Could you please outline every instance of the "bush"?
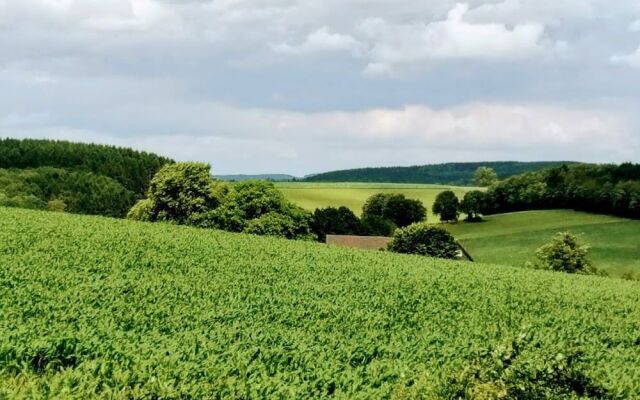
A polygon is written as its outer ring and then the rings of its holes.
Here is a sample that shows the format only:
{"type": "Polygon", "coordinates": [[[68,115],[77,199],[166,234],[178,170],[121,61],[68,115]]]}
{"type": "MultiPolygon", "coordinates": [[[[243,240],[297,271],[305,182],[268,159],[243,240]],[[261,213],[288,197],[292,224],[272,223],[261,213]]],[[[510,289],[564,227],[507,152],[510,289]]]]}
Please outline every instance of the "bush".
{"type": "Polygon", "coordinates": [[[315,210],[313,214],[311,225],[311,229],[319,242],[324,242],[327,234],[350,235],[359,235],[363,231],[361,222],[358,218],[349,208],[343,206],[338,208],[333,207],[329,207],[315,210]]]}
{"type": "Polygon", "coordinates": [[[57,199],[53,199],[48,201],[47,206],[47,210],[55,212],[64,212],[67,206],[65,202],[63,200],[57,199]]]}
{"type": "Polygon", "coordinates": [[[602,399],[611,397],[605,388],[586,374],[583,367],[582,352],[570,345],[552,349],[541,349],[537,343],[532,343],[532,335],[525,332],[507,344],[483,351],[458,374],[448,378],[438,394],[441,399],[460,399],[507,400],[512,399],[533,400],[556,399],[602,399]]]}
{"type": "Polygon", "coordinates": [[[153,206],[153,202],[149,199],[144,199],[139,201],[131,208],[126,217],[127,219],[139,221],[150,221],[152,213],[153,206]]]}
{"type": "Polygon", "coordinates": [[[387,248],[393,252],[409,254],[417,254],[441,258],[453,259],[458,257],[459,252],[459,248],[455,240],[451,234],[442,228],[422,223],[416,223],[405,228],[399,229],[395,232],[393,239],[387,248]]]}
{"type": "Polygon", "coordinates": [[[276,188],[272,182],[253,180],[249,180],[234,185],[233,190],[229,198],[230,206],[237,209],[246,220],[251,220],[272,212],[282,213],[286,207],[287,202],[282,193],[276,188]]]}
{"type": "Polygon", "coordinates": [[[362,217],[361,221],[362,231],[361,231],[363,235],[372,236],[390,236],[396,231],[397,227],[393,222],[382,217],[373,215],[367,215],[362,217]]]}
{"type": "Polygon", "coordinates": [[[440,217],[441,221],[446,222],[454,222],[458,220],[459,214],[459,201],[457,197],[453,191],[445,191],[438,194],[435,201],[433,205],[433,213],[440,217]]]}
{"type": "Polygon", "coordinates": [[[580,243],[578,237],[568,232],[563,232],[555,235],[550,243],[540,248],[536,251],[536,255],[540,262],[542,268],[557,271],[569,273],[588,274],[596,274],[598,270],[593,266],[589,256],[589,247],[580,243]]]}
{"type": "Polygon", "coordinates": [[[426,220],[426,209],[420,200],[408,199],[402,194],[391,194],[379,193],[370,197],[364,204],[362,218],[374,217],[383,218],[388,220],[398,227],[404,227],[414,223],[426,220]]]}
{"type": "Polygon", "coordinates": [[[151,181],[148,196],[151,203],[149,221],[171,221],[180,224],[187,224],[200,214],[205,214],[219,206],[227,189],[223,184],[217,182],[211,177],[209,165],[203,163],[185,162],[165,165],[154,177],[151,181]]]}
{"type": "Polygon", "coordinates": [[[248,222],[244,232],[249,234],[273,236],[283,237],[291,239],[295,237],[295,225],[293,220],[291,217],[274,212],[270,212],[248,222]]]}
{"type": "Polygon", "coordinates": [[[485,205],[485,193],[477,190],[465,193],[464,197],[459,206],[459,210],[467,215],[466,220],[472,222],[479,221],[482,219],[482,215],[485,205]]]}

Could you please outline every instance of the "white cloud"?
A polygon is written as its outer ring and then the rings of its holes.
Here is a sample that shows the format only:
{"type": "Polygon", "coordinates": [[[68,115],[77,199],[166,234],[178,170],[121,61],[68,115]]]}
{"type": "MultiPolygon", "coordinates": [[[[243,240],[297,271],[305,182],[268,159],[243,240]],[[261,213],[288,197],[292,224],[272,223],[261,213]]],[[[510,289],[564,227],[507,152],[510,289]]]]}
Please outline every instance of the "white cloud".
{"type": "Polygon", "coordinates": [[[635,21],[629,26],[629,30],[633,32],[640,32],[640,19],[639,19],[635,21]]]}
{"type": "Polygon", "coordinates": [[[629,54],[620,56],[613,56],[610,58],[610,62],[615,65],[626,65],[635,68],[640,68],[640,45],[635,51],[629,54]]]}
{"type": "Polygon", "coordinates": [[[449,12],[446,20],[429,23],[415,23],[403,25],[393,25],[379,18],[365,21],[360,27],[360,31],[370,39],[373,47],[369,55],[374,65],[399,65],[446,59],[512,60],[535,56],[543,50],[542,41],[545,27],[536,23],[519,24],[510,29],[505,24],[491,23],[472,23],[467,21],[465,17],[469,10],[469,6],[465,4],[458,4],[449,12]]]}
{"type": "Polygon", "coordinates": [[[307,35],[303,43],[297,44],[282,43],[272,46],[275,51],[288,54],[302,55],[328,51],[350,51],[356,55],[361,53],[363,49],[363,45],[351,36],[338,33],[331,32],[328,27],[323,27],[307,35]]]}

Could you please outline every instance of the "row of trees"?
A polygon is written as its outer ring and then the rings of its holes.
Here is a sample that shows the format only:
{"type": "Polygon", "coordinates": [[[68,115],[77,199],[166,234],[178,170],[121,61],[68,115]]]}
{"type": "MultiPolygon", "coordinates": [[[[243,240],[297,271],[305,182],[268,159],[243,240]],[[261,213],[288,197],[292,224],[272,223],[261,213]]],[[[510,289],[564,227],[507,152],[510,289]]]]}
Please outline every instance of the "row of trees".
{"type": "Polygon", "coordinates": [[[389,236],[397,229],[425,220],[427,211],[420,201],[407,198],[400,194],[377,194],[368,199],[363,208],[362,218],[358,218],[351,210],[345,207],[331,207],[318,209],[310,213],[286,200],[283,195],[270,181],[245,181],[230,185],[212,178],[207,164],[190,162],[165,165],[151,180],[147,198],[134,205],[128,213],[130,219],[146,221],[163,221],[194,226],[255,234],[279,236],[291,239],[313,239],[324,241],[327,234],[341,234],[389,236]]]}
{"type": "Polygon", "coordinates": [[[372,236],[390,236],[398,228],[402,228],[426,219],[427,211],[421,201],[407,198],[401,194],[378,193],[370,197],[364,204],[361,218],[357,217],[351,210],[345,207],[331,207],[316,209],[313,215],[312,229],[318,241],[324,241],[327,234],[359,235],[372,236]]]}
{"type": "Polygon", "coordinates": [[[165,165],[151,180],[147,198],[138,202],[130,211],[127,217],[134,220],[151,221],[161,221],[207,228],[223,229],[228,231],[277,236],[293,239],[311,239],[311,214],[286,200],[270,181],[246,181],[232,185],[213,179],[210,173],[210,168],[207,164],[190,162],[165,165]]]}
{"type": "Polygon", "coordinates": [[[565,165],[547,170],[519,175],[500,182],[492,186],[485,195],[482,206],[482,213],[489,214],[538,209],[571,208],[576,210],[616,215],[636,219],[640,218],[640,164],[625,163],[620,165],[565,165]]]}
{"type": "Polygon", "coordinates": [[[466,220],[470,222],[479,221],[484,211],[486,199],[486,194],[478,190],[466,192],[461,202],[453,191],[444,191],[438,194],[433,206],[433,213],[439,216],[441,221],[446,222],[457,222],[461,213],[466,214],[466,220]]]}

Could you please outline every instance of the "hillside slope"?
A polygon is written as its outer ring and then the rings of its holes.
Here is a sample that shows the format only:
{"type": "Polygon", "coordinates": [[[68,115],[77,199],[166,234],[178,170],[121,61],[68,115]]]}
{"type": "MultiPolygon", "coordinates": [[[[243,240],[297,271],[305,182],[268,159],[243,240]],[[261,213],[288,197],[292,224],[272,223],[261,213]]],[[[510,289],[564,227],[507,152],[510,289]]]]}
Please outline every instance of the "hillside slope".
{"type": "Polygon", "coordinates": [[[568,210],[538,210],[485,216],[483,223],[460,223],[446,226],[464,245],[476,261],[488,263],[521,266],[528,262],[535,262],[535,250],[550,241],[555,233],[565,231],[576,234],[591,247],[591,255],[596,267],[605,271],[614,276],[630,275],[640,278],[640,221],[568,210]]]}
{"type": "Polygon", "coordinates": [[[369,182],[392,183],[412,183],[458,185],[470,185],[473,181],[473,174],[478,167],[485,166],[493,168],[501,179],[526,172],[538,170],[573,163],[564,161],[552,162],[509,162],[487,162],[453,163],[400,167],[378,167],[354,169],[327,172],[305,177],[303,181],[314,182],[369,182]]]}
{"type": "MultiPolygon", "coordinates": [[[[486,351],[512,342],[505,379],[515,372],[523,390],[542,390],[552,398],[595,398],[603,393],[629,399],[640,391],[640,284],[613,279],[564,275],[555,273],[337,248],[324,245],[105,218],[0,208],[0,398],[357,398],[449,398],[463,385],[456,377],[486,351]],[[570,356],[582,352],[579,361],[570,356]]],[[[499,386],[501,381],[474,381],[473,391],[499,386]]]]}

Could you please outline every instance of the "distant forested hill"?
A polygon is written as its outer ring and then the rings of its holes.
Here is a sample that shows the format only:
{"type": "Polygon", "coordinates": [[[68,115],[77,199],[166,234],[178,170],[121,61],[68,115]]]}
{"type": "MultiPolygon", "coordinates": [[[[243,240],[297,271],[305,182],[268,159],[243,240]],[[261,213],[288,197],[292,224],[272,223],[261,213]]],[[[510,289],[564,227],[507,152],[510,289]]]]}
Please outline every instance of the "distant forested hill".
{"type": "Polygon", "coordinates": [[[379,167],[334,171],[305,177],[304,181],[315,182],[375,182],[398,183],[415,183],[461,185],[468,185],[472,183],[475,170],[482,166],[493,168],[501,179],[526,172],[534,171],[559,166],[563,164],[573,164],[573,162],[560,161],[556,162],[485,162],[451,163],[403,167],[379,167]]]}
{"type": "Polygon", "coordinates": [[[238,174],[233,175],[223,175],[215,176],[215,178],[227,181],[234,181],[257,180],[282,181],[290,181],[296,179],[294,176],[285,174],[258,174],[254,175],[238,174]]]}
{"type": "Polygon", "coordinates": [[[137,199],[145,195],[151,179],[162,166],[173,161],[158,155],[105,145],[74,143],[65,141],[0,139],[0,206],[7,206],[38,209],[48,208],[54,210],[85,214],[94,214],[118,217],[123,217],[137,199]]]}
{"type": "Polygon", "coordinates": [[[22,140],[14,139],[0,139],[0,168],[9,169],[20,169],[44,167],[52,167],[80,171],[90,172],[111,178],[122,184],[125,188],[141,196],[145,195],[150,180],[163,164],[174,162],[172,160],[150,153],[137,151],[130,149],[104,145],[77,143],[64,141],[26,139],[22,140]]]}

